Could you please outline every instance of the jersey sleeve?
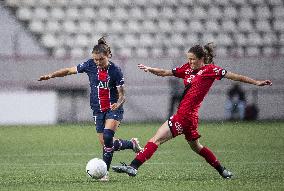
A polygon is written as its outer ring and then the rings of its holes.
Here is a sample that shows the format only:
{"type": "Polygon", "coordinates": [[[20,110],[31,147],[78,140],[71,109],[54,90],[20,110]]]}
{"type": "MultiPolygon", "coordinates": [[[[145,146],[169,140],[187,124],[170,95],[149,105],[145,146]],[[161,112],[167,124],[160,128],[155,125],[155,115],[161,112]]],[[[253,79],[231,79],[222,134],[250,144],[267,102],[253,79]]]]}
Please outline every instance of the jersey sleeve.
{"type": "Polygon", "coordinates": [[[218,66],[214,65],[212,65],[211,69],[213,69],[209,72],[211,72],[211,75],[210,76],[218,80],[220,80],[224,77],[227,72],[226,70],[218,66]]]}
{"type": "Polygon", "coordinates": [[[172,69],[172,72],[174,76],[180,78],[184,78],[185,76],[185,70],[183,66],[181,67],[179,67],[172,69]]]}
{"type": "Polygon", "coordinates": [[[86,72],[86,69],[89,65],[89,61],[90,60],[86,61],[78,65],[77,66],[77,71],[78,73],[82,73],[86,72]]]}
{"type": "Polygon", "coordinates": [[[124,79],[123,74],[120,68],[117,68],[116,73],[116,79],[115,83],[117,87],[119,86],[123,86],[124,84],[124,79]]]}

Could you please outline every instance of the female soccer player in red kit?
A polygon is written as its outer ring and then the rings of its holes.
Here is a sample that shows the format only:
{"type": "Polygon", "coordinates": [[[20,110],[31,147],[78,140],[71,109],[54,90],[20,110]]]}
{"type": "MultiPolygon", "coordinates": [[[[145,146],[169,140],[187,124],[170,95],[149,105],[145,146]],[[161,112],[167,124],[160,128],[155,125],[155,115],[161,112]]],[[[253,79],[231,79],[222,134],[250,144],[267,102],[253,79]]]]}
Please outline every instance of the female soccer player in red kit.
{"type": "Polygon", "coordinates": [[[213,167],[217,170],[222,177],[227,179],[233,176],[231,172],[221,165],[219,161],[210,149],[200,144],[199,139],[201,137],[198,131],[198,111],[203,100],[215,80],[221,80],[223,77],[232,80],[260,86],[272,85],[271,80],[260,80],[260,81],[241,75],[229,72],[213,63],[213,57],[215,56],[213,52],[213,44],[210,43],[204,46],[198,45],[191,47],[187,54],[188,62],[180,67],[171,70],[167,70],[158,68],[154,68],[139,64],[138,67],[146,72],[152,73],[158,76],[174,76],[183,79],[185,89],[180,103],[177,112],[172,116],[159,128],[154,136],[148,141],[143,150],[138,153],[129,166],[124,163],[121,165],[111,167],[115,172],[122,173],[126,173],[130,176],[136,176],[138,168],[146,161],[150,159],[160,145],[173,138],[183,133],[192,150],[201,156],[213,167]]]}

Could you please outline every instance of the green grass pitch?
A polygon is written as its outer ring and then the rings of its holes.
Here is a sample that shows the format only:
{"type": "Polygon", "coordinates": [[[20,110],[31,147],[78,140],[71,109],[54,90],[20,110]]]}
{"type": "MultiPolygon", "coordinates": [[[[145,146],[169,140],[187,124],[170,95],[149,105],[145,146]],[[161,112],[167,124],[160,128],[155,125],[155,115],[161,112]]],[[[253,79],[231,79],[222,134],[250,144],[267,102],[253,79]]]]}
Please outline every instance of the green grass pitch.
{"type": "MultiPolygon", "coordinates": [[[[95,157],[101,158],[101,151],[93,124],[45,126],[0,126],[0,190],[66,190],[118,191],[133,190],[137,191],[156,190],[168,190],[172,191],[191,190],[227,190],[237,191],[245,190],[249,191],[262,190],[284,190],[284,122],[245,122],[230,122],[200,123],[199,130],[202,136],[200,142],[210,148],[224,165],[234,173],[234,178],[230,180],[224,180],[199,156],[191,151],[183,136],[178,137],[161,146],[152,158],[141,167],[137,176],[133,178],[123,174],[117,174],[110,171],[110,182],[100,182],[88,179],[85,173],[85,166],[88,160],[95,157]]],[[[125,138],[138,137],[143,146],[161,124],[151,123],[127,124],[123,123],[117,133],[117,137],[125,138]]],[[[117,164],[121,161],[129,163],[136,155],[131,151],[115,152],[112,164],[117,164]]]]}

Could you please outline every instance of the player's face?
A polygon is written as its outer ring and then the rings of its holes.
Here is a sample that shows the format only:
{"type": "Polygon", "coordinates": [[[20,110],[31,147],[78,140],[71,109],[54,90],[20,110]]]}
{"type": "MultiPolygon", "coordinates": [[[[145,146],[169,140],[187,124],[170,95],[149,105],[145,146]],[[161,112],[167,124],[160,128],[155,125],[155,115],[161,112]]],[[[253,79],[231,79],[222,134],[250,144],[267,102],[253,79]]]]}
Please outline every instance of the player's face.
{"type": "Polygon", "coordinates": [[[188,62],[191,68],[191,69],[196,70],[194,69],[198,69],[204,65],[203,60],[203,58],[199,59],[197,58],[195,54],[188,52],[190,53],[187,53],[188,62]]]}
{"type": "Polygon", "coordinates": [[[102,68],[107,68],[109,62],[108,60],[108,56],[102,53],[93,53],[92,55],[95,62],[98,68],[104,69],[102,68]]]}

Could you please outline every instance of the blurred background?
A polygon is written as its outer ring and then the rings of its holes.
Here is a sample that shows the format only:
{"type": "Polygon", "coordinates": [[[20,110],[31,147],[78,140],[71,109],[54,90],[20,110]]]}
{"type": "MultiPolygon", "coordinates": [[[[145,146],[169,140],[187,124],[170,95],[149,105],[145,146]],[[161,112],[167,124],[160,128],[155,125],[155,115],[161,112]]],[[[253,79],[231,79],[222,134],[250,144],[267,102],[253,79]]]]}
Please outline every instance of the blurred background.
{"type": "Polygon", "coordinates": [[[185,54],[192,45],[212,42],[216,43],[216,64],[230,71],[250,76],[257,79],[269,79],[273,81],[273,86],[260,88],[252,85],[240,84],[242,91],[242,97],[229,91],[236,84],[227,80],[216,81],[200,109],[200,120],[284,120],[284,62],[284,0],[0,0],[0,6],[0,119],[0,124],[53,124],[65,122],[92,122],[92,113],[89,106],[89,83],[86,75],[82,74],[65,77],[43,82],[37,82],[38,76],[66,67],[75,66],[90,58],[92,48],[100,37],[105,36],[112,50],[113,56],[112,61],[118,64],[123,70],[126,82],[127,100],[124,106],[125,110],[124,121],[128,122],[137,121],[163,121],[174,112],[179,98],[177,92],[182,93],[183,87],[181,81],[173,81],[169,78],[162,78],[138,71],[137,64],[142,63],[147,65],[169,69],[182,65],[186,62],[185,54]],[[245,103],[239,107],[238,98],[245,103]]]}

